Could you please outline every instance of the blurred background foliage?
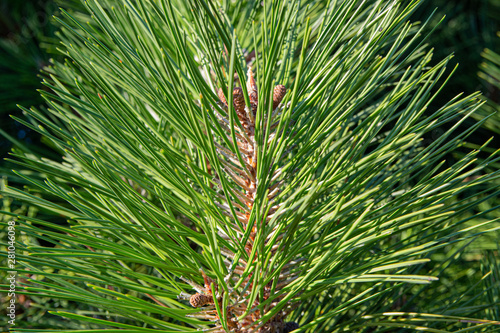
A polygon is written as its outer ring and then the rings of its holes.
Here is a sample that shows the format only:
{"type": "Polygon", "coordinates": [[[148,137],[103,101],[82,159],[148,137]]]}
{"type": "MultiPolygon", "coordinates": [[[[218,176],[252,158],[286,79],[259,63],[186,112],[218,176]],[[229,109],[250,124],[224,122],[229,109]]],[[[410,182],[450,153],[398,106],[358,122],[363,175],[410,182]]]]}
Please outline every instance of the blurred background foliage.
{"type": "MultiPolygon", "coordinates": [[[[460,66],[435,102],[441,106],[461,92],[468,94],[478,90],[483,92],[487,102],[476,116],[476,121],[490,115],[490,120],[470,139],[469,147],[482,144],[488,138],[495,137],[490,146],[492,150],[500,149],[500,112],[500,92],[500,0],[426,0],[416,13],[413,20],[424,21],[433,14],[430,28],[446,16],[427,41],[435,48],[435,60],[441,59],[451,53],[455,54],[454,62],[460,66]]],[[[37,134],[11,119],[10,115],[21,116],[21,110],[15,105],[20,104],[26,107],[44,104],[37,89],[43,89],[38,74],[43,67],[49,65],[49,58],[57,57],[56,40],[57,27],[51,17],[59,12],[57,1],[29,0],[2,0],[0,4],[0,135],[0,173],[8,174],[9,164],[3,160],[13,147],[12,140],[25,149],[42,152],[54,156],[55,152],[47,148],[37,134]]],[[[425,286],[414,286],[413,296],[398,294],[401,289],[395,288],[394,300],[408,304],[406,311],[412,311],[415,304],[410,298],[418,295],[420,303],[425,303],[437,313],[449,315],[470,315],[487,318],[500,318],[499,282],[500,276],[499,242],[497,234],[484,235],[481,242],[474,242],[475,238],[457,240],[455,244],[434,255],[434,262],[444,270],[440,280],[440,294],[425,286]],[[453,309],[467,309],[468,313],[456,313],[453,309]],[[483,307],[485,301],[496,306],[483,307]]],[[[47,309],[63,307],[70,311],[78,307],[80,311],[92,312],[91,308],[84,309],[78,304],[53,304],[47,299],[34,299],[21,295],[22,312],[18,317],[18,323],[38,322],[37,328],[75,328],[80,327],[47,314],[47,309]]],[[[1,210],[34,216],[42,213],[34,210],[27,213],[30,208],[6,198],[1,198],[1,210]]],[[[500,214],[496,208],[498,197],[481,204],[480,209],[500,218],[500,214]]],[[[371,309],[366,309],[367,313],[390,311],[386,306],[373,302],[371,309]]],[[[350,285],[331,297],[339,297],[339,303],[354,285],[350,285]]],[[[10,174],[8,179],[10,184],[20,181],[10,174]]],[[[470,220],[471,225],[482,221],[470,220]]],[[[1,231],[0,238],[5,239],[1,231]]],[[[325,323],[326,330],[330,323],[325,323]]]]}
{"type": "Polygon", "coordinates": [[[492,90],[477,77],[478,65],[482,62],[482,52],[486,48],[498,53],[500,49],[500,44],[496,35],[500,28],[500,0],[427,0],[417,11],[414,19],[424,20],[436,9],[429,26],[435,26],[443,16],[446,16],[443,22],[439,25],[434,33],[428,39],[429,44],[435,48],[436,58],[441,58],[454,52],[455,56],[454,62],[459,64],[459,70],[445,87],[444,91],[448,96],[441,95],[440,99],[447,100],[449,96],[453,96],[460,92],[468,92],[480,90],[491,97],[495,96],[498,103],[499,91],[492,90]]]}

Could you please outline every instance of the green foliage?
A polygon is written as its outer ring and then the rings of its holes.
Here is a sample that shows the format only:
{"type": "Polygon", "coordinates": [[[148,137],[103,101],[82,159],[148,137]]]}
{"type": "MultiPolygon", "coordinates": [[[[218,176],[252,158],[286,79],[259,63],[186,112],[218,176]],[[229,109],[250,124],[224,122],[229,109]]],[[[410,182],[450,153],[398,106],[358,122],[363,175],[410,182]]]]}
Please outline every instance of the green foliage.
{"type": "MultiPolygon", "coordinates": [[[[274,1],[206,2],[201,0],[139,1],[87,0],[84,11],[76,6],[61,10],[60,48],[67,60],[53,62],[45,73],[43,96],[49,106],[47,110],[23,109],[28,117],[17,121],[40,132],[65,159],[61,162],[19,150],[13,154],[18,176],[31,183],[30,192],[8,187],[4,194],[39,208],[41,217],[3,211],[18,220],[17,230],[28,237],[18,241],[19,273],[30,277],[23,285],[29,298],[46,297],[84,305],[72,313],[61,307],[45,308],[91,332],[105,331],[136,332],[193,332],[201,329],[222,332],[284,331],[284,317],[301,325],[295,332],[394,332],[425,327],[434,333],[470,329],[492,332],[497,313],[488,306],[498,303],[498,265],[492,256],[474,276],[483,278],[481,283],[454,291],[449,282],[457,278],[450,266],[461,260],[470,241],[499,228],[497,221],[473,209],[498,193],[492,185],[500,173],[484,171],[499,159],[495,153],[475,164],[482,146],[447,166],[444,157],[462,144],[485,120],[459,132],[454,131],[482,105],[478,94],[459,96],[436,108],[432,103],[448,78],[450,57],[435,62],[422,34],[424,27],[408,22],[420,1],[274,1]],[[183,296],[193,293],[193,286],[216,301],[201,310],[191,307],[183,296]],[[450,128],[428,145],[422,144],[425,135],[446,124],[450,128]],[[218,88],[229,102],[238,96],[241,87],[247,114],[237,104],[219,102],[218,88]],[[278,107],[272,89],[282,83],[288,91],[278,107]],[[50,216],[62,216],[68,223],[55,223],[50,216]],[[251,83],[251,67],[254,71],[257,91],[251,83]]],[[[61,332],[72,331],[60,323],[61,332]]],[[[30,332],[19,327],[12,332],[30,332]]]]}
{"type": "MultiPolygon", "coordinates": [[[[459,65],[459,69],[450,81],[444,88],[436,101],[438,106],[450,99],[459,92],[469,93],[479,90],[486,96],[498,96],[498,92],[492,91],[490,85],[485,85],[483,80],[478,77],[477,68],[483,60],[481,53],[485,48],[497,53],[500,53],[500,44],[496,35],[500,28],[500,0],[456,0],[452,1],[442,0],[434,0],[432,1],[424,1],[413,17],[417,20],[427,20],[430,14],[434,12],[433,19],[432,17],[429,25],[433,26],[443,19],[442,23],[428,39],[429,45],[440,46],[435,49],[437,59],[453,53],[455,56],[452,62],[459,65]]],[[[500,140],[488,122],[467,140],[477,146],[482,144],[484,138],[494,137],[489,148],[494,150],[500,148],[500,140]]],[[[473,124],[474,120],[470,119],[464,123],[462,130],[473,124]]],[[[475,118],[481,119],[480,111],[475,118]]],[[[489,105],[484,105],[482,109],[486,109],[489,105]]]]}

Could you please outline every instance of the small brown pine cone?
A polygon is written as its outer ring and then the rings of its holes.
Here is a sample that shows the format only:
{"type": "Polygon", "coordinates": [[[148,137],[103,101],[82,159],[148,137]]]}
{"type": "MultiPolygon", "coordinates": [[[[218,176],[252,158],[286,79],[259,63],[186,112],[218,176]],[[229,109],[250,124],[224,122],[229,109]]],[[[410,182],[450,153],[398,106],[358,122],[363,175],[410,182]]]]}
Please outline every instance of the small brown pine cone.
{"type": "Polygon", "coordinates": [[[293,331],[294,330],[298,329],[300,326],[295,322],[289,322],[285,323],[283,331],[285,333],[289,333],[293,331]]]}
{"type": "Polygon", "coordinates": [[[257,87],[252,69],[250,67],[247,74],[248,75],[247,88],[249,96],[250,102],[256,104],[258,101],[258,92],[257,87]]]}
{"type": "Polygon", "coordinates": [[[257,104],[258,102],[258,95],[257,91],[253,90],[255,91],[249,91],[249,98],[251,103],[253,104],[257,104]]]}
{"type": "Polygon", "coordinates": [[[245,113],[244,109],[245,107],[245,102],[242,88],[238,87],[233,89],[233,102],[235,109],[236,113],[239,115],[244,115],[245,113]]]}
{"type": "Polygon", "coordinates": [[[199,293],[192,295],[190,298],[190,304],[194,307],[199,308],[197,307],[201,307],[207,304],[212,304],[213,302],[213,297],[211,296],[200,294],[199,293]]]}
{"type": "Polygon", "coordinates": [[[223,90],[222,88],[219,88],[218,93],[217,93],[220,100],[226,107],[228,106],[226,98],[224,95],[223,90]]]}
{"type": "Polygon", "coordinates": [[[286,93],[286,89],[285,86],[281,85],[277,85],[274,89],[273,94],[273,110],[276,109],[281,102],[284,97],[286,93]]]}

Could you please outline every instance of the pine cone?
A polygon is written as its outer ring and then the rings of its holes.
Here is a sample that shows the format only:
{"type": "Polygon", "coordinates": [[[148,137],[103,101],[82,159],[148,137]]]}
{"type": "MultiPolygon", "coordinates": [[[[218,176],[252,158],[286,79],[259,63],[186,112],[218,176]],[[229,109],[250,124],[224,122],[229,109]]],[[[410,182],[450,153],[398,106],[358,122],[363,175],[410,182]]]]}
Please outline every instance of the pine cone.
{"type": "Polygon", "coordinates": [[[277,85],[274,89],[273,96],[273,110],[277,108],[279,104],[280,104],[286,93],[286,89],[285,86],[281,85],[277,85]]]}
{"type": "Polygon", "coordinates": [[[233,103],[237,114],[244,114],[245,112],[244,110],[245,106],[245,102],[242,88],[238,87],[233,89],[233,103]]]}
{"type": "Polygon", "coordinates": [[[220,100],[226,107],[228,106],[226,98],[224,95],[223,90],[222,88],[219,88],[217,94],[220,100]]]}
{"type": "Polygon", "coordinates": [[[250,66],[247,73],[248,77],[247,86],[250,102],[253,103],[257,104],[258,100],[258,93],[257,86],[255,81],[253,72],[250,66]]]}
{"type": "Polygon", "coordinates": [[[190,298],[190,303],[192,306],[197,308],[200,307],[205,306],[203,305],[214,303],[213,301],[213,297],[197,293],[197,294],[192,295],[190,298]]]}

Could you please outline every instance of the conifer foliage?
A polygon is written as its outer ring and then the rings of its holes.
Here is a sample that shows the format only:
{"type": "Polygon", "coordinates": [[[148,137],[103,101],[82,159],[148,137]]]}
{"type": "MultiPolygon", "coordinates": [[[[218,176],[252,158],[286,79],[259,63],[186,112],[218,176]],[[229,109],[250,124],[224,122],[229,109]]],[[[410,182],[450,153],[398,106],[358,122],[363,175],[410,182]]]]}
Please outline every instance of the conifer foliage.
{"type": "Polygon", "coordinates": [[[409,22],[420,1],[326,1],[302,0],[250,1],[158,0],[85,0],[82,5],[70,3],[61,9],[59,45],[67,60],[53,63],[43,74],[47,90],[40,91],[49,106],[47,112],[24,108],[27,119],[17,119],[43,134],[64,157],[61,163],[18,150],[14,155],[19,175],[31,183],[31,192],[9,188],[5,194],[38,207],[44,218],[18,217],[18,229],[30,237],[19,243],[21,272],[30,278],[25,285],[28,294],[74,301],[81,305],[80,313],[45,307],[52,313],[80,324],[89,332],[109,331],[140,332],[337,332],[373,332],[376,327],[408,328],[438,325],[476,325],[482,330],[496,321],[443,314],[425,315],[434,309],[419,309],[409,315],[405,302],[395,302],[394,293],[411,294],[411,285],[440,283],[429,257],[457,240],[495,229],[495,221],[486,220],[481,226],[464,226],[469,219],[460,217],[478,203],[471,200],[472,188],[491,194],[490,184],[499,174],[483,171],[498,158],[495,154],[475,164],[480,148],[451,164],[443,161],[480,123],[458,134],[454,130],[481,105],[477,94],[456,98],[441,106],[433,101],[450,73],[446,68],[450,58],[435,61],[424,42],[423,27],[409,22]],[[444,134],[424,144],[427,133],[446,125],[444,134]],[[49,216],[63,216],[67,224],[55,223],[49,216]]]}

